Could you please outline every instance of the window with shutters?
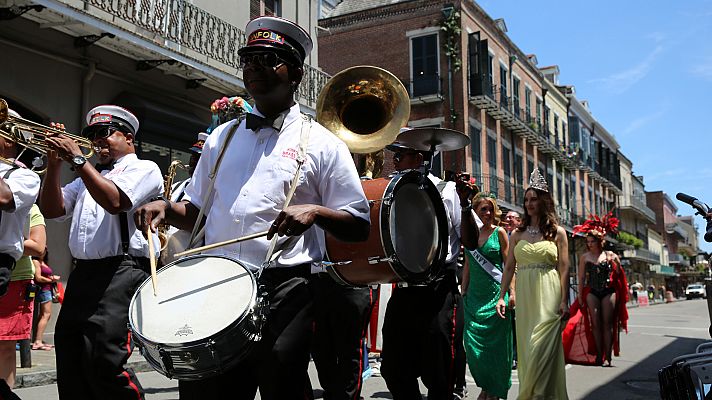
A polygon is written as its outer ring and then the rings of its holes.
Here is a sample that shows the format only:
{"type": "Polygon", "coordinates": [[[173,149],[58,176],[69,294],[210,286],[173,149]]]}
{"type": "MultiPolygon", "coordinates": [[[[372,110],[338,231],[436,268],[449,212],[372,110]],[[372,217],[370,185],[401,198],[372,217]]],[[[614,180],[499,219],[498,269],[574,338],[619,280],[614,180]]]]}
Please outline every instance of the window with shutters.
{"type": "Polygon", "coordinates": [[[489,165],[490,191],[498,196],[497,164],[497,145],[496,138],[491,136],[487,135],[487,157],[489,165]]]}
{"type": "Polygon", "coordinates": [[[525,87],[525,104],[526,122],[528,123],[532,121],[533,117],[531,111],[531,91],[532,90],[527,87],[525,87]]]}
{"type": "Polygon", "coordinates": [[[500,104],[505,107],[508,107],[508,87],[507,83],[508,81],[507,74],[507,70],[504,65],[500,64],[500,89],[499,87],[500,95],[500,104]]]}
{"type": "Polygon", "coordinates": [[[471,153],[472,157],[472,174],[477,175],[481,174],[481,142],[480,138],[481,132],[480,128],[470,124],[471,153]]]}
{"type": "Polygon", "coordinates": [[[502,164],[504,183],[504,200],[510,203],[512,202],[512,186],[510,182],[511,172],[511,161],[510,157],[511,153],[511,149],[503,143],[502,146],[502,164]]]}
{"type": "Polygon", "coordinates": [[[412,57],[411,61],[413,82],[412,83],[412,96],[417,97],[427,95],[433,95],[439,93],[439,74],[438,51],[438,34],[427,35],[411,38],[411,51],[412,57]]]}

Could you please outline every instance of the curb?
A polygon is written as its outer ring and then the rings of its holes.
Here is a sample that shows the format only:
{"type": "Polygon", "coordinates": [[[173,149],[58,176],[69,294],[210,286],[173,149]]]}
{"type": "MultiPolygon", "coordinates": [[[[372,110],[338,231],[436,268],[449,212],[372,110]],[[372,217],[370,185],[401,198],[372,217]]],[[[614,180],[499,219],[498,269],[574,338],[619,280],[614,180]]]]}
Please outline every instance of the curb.
{"type": "MultiPolygon", "coordinates": [[[[44,371],[32,372],[17,375],[14,389],[26,388],[40,386],[51,385],[56,383],[57,379],[56,369],[49,369],[44,371]]],[[[150,372],[155,370],[144,360],[139,360],[126,363],[126,368],[132,369],[135,373],[146,372],[150,372]]]]}

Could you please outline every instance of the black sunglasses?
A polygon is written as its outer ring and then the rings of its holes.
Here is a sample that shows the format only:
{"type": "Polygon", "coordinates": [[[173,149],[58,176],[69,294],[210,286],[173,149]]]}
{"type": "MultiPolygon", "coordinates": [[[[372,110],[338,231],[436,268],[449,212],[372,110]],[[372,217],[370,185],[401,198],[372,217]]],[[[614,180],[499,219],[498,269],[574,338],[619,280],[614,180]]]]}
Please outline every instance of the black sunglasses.
{"type": "Polygon", "coordinates": [[[403,160],[406,156],[418,154],[415,152],[397,152],[393,154],[393,159],[395,162],[399,162],[403,160]]]}
{"type": "Polygon", "coordinates": [[[98,139],[103,139],[107,138],[117,131],[117,129],[113,127],[109,126],[100,126],[102,127],[97,127],[93,129],[86,131],[84,135],[86,138],[92,141],[98,139]]]}
{"type": "Polygon", "coordinates": [[[239,56],[238,62],[241,69],[243,69],[248,65],[253,65],[257,64],[265,68],[276,68],[283,64],[290,64],[289,62],[279,57],[276,53],[272,52],[256,52],[254,53],[250,53],[239,56]]]}

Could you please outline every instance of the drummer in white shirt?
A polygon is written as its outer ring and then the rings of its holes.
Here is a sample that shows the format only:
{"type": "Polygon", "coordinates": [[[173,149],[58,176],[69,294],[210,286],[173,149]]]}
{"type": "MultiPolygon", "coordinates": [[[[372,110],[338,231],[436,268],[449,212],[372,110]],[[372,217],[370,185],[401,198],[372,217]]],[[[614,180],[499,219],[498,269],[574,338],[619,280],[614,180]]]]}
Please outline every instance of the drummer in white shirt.
{"type": "Polygon", "coordinates": [[[162,192],[163,182],[160,170],[154,162],[137,158],[134,145],[139,123],[133,114],[119,106],[106,105],[95,107],[86,115],[88,125],[81,133],[91,139],[99,157],[99,164],[113,166],[100,173],[86,161],[75,141],[63,135],[52,136],[46,140],[50,148],[47,174],[40,195],[41,209],[46,218],[72,219],[68,242],[70,251],[76,262],[76,267],[69,276],[64,301],[56,324],[55,335],[58,392],[60,399],[130,399],[143,398],[143,391],[132,370],[123,368],[132,350],[131,335],[127,328],[129,302],[138,285],[147,277],[149,246],[142,234],[136,230],[132,214],[136,208],[162,192]],[[60,172],[62,161],[69,163],[79,176],[65,187],[60,187],[60,172]]]}
{"type": "Polygon", "coordinates": [[[254,270],[265,261],[271,237],[278,235],[277,249],[282,250],[263,272],[260,281],[269,290],[270,310],[261,341],[247,358],[232,369],[219,376],[197,381],[180,381],[180,399],[254,399],[258,387],[263,400],[304,398],[313,322],[312,299],[312,273],[318,271],[324,252],[324,230],[341,240],[352,241],[366,240],[369,230],[369,207],[347,146],[315,121],[308,130],[308,141],[304,140],[302,125],[306,123],[293,96],[303,76],[303,61],[312,48],[312,42],[307,32],[292,22],[276,17],[259,17],[249,22],[246,28],[247,45],[238,51],[246,87],[257,106],[239,125],[234,121],[221,125],[207,139],[198,165],[182,202],[154,202],[140,209],[135,217],[138,225],[154,227],[163,220],[182,229],[191,229],[201,208],[206,206],[205,243],[209,244],[268,230],[269,236],[226,246],[210,252],[236,258],[254,270]],[[229,142],[217,174],[210,207],[204,204],[209,185],[209,175],[232,129],[236,132],[229,142]],[[308,142],[300,179],[290,205],[283,209],[290,183],[295,175],[302,142],[308,142]]]}

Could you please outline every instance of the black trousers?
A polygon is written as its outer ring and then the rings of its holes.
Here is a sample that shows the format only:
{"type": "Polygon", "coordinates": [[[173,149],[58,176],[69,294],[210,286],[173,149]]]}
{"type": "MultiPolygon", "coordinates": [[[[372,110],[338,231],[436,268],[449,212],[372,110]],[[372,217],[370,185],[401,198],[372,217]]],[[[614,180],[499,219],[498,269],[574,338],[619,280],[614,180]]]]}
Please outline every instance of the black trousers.
{"type": "Polygon", "coordinates": [[[316,282],[314,342],[312,352],[320,383],[324,391],[324,400],[342,400],[359,399],[363,382],[362,378],[364,355],[364,340],[373,303],[373,294],[371,288],[362,288],[346,287],[337,283],[329,276],[321,273],[316,282]]]}
{"type": "Polygon", "coordinates": [[[127,327],[130,300],[136,289],[148,277],[145,259],[125,259],[121,256],[97,260],[78,260],[76,268],[69,276],[63,304],[56,323],[55,337],[58,393],[60,399],[144,399],[142,387],[131,370],[123,368],[132,351],[131,335],[127,327]]]}
{"type": "Polygon", "coordinates": [[[419,376],[428,390],[428,400],[452,400],[456,378],[455,355],[457,345],[462,345],[463,319],[462,298],[457,287],[456,274],[453,269],[448,269],[427,286],[414,286],[394,289],[387,307],[382,331],[383,337],[381,373],[394,400],[413,400],[422,399],[417,379],[419,376]]]}
{"type": "Polygon", "coordinates": [[[310,398],[311,393],[307,393],[308,381],[307,371],[309,362],[313,325],[313,313],[314,283],[308,265],[297,267],[265,269],[260,279],[260,284],[264,285],[270,295],[270,312],[263,330],[263,338],[241,363],[232,369],[218,376],[196,381],[179,381],[180,399],[200,400],[217,399],[253,400],[258,389],[262,400],[285,400],[310,398]]]}

